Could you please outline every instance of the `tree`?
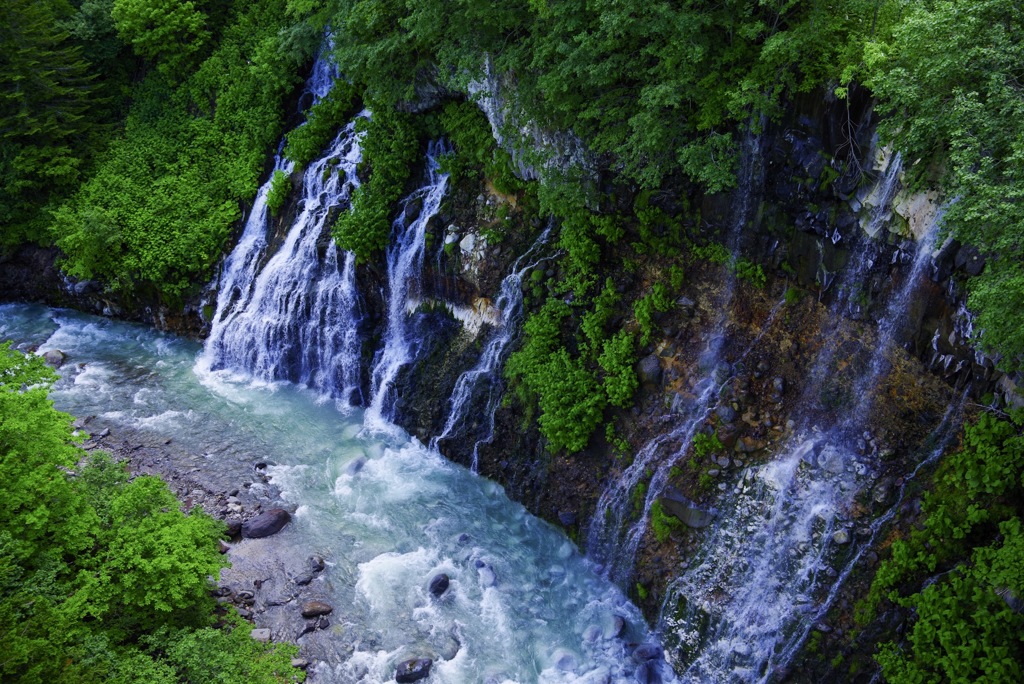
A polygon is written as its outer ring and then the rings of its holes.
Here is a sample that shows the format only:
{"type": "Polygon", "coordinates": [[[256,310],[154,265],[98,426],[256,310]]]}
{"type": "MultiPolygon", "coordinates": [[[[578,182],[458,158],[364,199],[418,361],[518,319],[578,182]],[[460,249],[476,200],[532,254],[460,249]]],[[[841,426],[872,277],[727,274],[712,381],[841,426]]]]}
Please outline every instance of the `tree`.
{"type": "Polygon", "coordinates": [[[51,193],[72,187],[79,180],[81,167],[81,139],[92,124],[85,114],[92,103],[94,87],[80,48],[68,42],[68,35],[59,28],[59,20],[70,14],[70,6],[59,0],[11,0],[0,5],[0,174],[0,225],[9,226],[0,239],[0,248],[28,239],[39,240],[44,236],[33,210],[43,204],[51,193]]]}
{"type": "Polygon", "coordinates": [[[137,54],[153,60],[170,75],[178,74],[194,55],[202,49],[210,36],[206,26],[207,16],[190,0],[114,0],[111,12],[117,31],[126,42],[130,43],[137,54]]]}

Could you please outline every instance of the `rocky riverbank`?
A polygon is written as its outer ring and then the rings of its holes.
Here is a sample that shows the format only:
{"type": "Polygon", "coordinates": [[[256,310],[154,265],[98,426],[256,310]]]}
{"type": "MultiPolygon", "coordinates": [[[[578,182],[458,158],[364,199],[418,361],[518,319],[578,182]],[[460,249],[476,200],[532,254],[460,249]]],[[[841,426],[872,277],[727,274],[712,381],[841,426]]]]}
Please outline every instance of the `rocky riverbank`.
{"type": "Polygon", "coordinates": [[[342,610],[329,604],[322,589],[329,580],[324,571],[331,561],[313,550],[301,557],[276,542],[273,535],[285,527],[294,511],[265,472],[269,464],[254,457],[250,470],[205,469],[194,464],[203,457],[178,446],[173,437],[106,422],[96,417],[77,418],[73,426],[86,437],[81,445],[86,451],[102,450],[126,464],[131,475],[153,475],[165,481],[180,500],[185,512],[198,507],[227,526],[229,541],[221,541],[221,550],[228,555],[232,566],[223,570],[212,591],[221,603],[233,605],[242,617],[254,623],[253,638],[269,641],[292,641],[300,646],[300,658],[292,663],[315,673],[318,667],[331,667],[348,657],[354,648],[345,637],[345,618],[342,610]]]}

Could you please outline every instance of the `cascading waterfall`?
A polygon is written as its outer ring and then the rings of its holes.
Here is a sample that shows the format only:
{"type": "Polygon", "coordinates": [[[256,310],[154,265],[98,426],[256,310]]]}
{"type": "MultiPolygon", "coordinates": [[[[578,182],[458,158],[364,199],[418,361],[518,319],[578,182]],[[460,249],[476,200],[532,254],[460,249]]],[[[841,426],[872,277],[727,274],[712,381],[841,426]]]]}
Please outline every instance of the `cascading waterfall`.
{"type": "Polygon", "coordinates": [[[551,229],[549,225],[541,234],[527,252],[520,256],[513,265],[510,274],[504,278],[495,304],[500,313],[500,320],[487,342],[476,365],[459,376],[449,402],[449,411],[443,431],[431,440],[431,448],[436,449],[441,441],[450,437],[465,423],[470,407],[478,404],[472,400],[479,386],[483,384],[486,399],[483,403],[484,409],[485,432],[474,444],[471,470],[477,472],[479,448],[483,444],[489,444],[493,438],[495,413],[501,394],[500,373],[510,344],[518,335],[518,324],[522,316],[523,297],[522,292],[522,281],[525,275],[540,264],[545,258],[533,259],[533,255],[547,242],[551,229]]]}
{"type": "Polygon", "coordinates": [[[445,151],[440,144],[431,142],[428,151],[427,160],[428,182],[403,201],[401,213],[393,224],[392,239],[387,251],[387,315],[383,346],[376,355],[372,377],[371,398],[367,413],[367,425],[375,430],[390,431],[394,400],[394,383],[401,368],[415,359],[418,341],[412,338],[408,323],[408,302],[417,297],[425,247],[425,235],[428,222],[437,212],[447,189],[448,176],[439,170],[438,157],[445,151]]]}
{"type": "MultiPolygon", "coordinates": [[[[847,543],[858,549],[875,534],[872,528],[862,526],[855,530],[842,520],[857,493],[874,480],[877,463],[873,451],[857,444],[873,401],[871,391],[887,371],[883,357],[920,281],[931,252],[932,237],[919,242],[917,256],[901,287],[892,295],[879,326],[879,342],[874,356],[863,375],[855,381],[855,406],[831,427],[801,425],[769,464],[744,469],[722,508],[721,522],[680,576],[668,586],[659,627],[676,648],[676,669],[685,671],[684,680],[697,682],[766,681],[787,664],[814,623],[807,617],[824,615],[858,554],[851,550],[840,573],[832,565],[845,560],[837,548],[847,543]],[[832,588],[823,600],[820,595],[828,582],[832,588]]],[[[825,344],[812,377],[817,377],[832,357],[829,344],[825,344]]],[[[817,398],[807,395],[803,402],[812,405],[817,398]]]]}
{"type": "Polygon", "coordinates": [[[319,393],[349,402],[359,386],[358,319],[358,297],[355,285],[354,258],[348,253],[339,264],[339,251],[327,234],[327,221],[331,208],[345,205],[358,183],[355,172],[362,155],[354,123],[350,123],[331,144],[325,154],[307,168],[303,176],[303,197],[301,209],[280,248],[270,258],[256,277],[252,277],[267,241],[254,235],[265,230],[265,208],[262,221],[250,220],[245,231],[253,230],[254,238],[240,242],[225,264],[225,282],[232,283],[232,290],[222,289],[207,345],[199,363],[209,370],[242,371],[264,381],[288,380],[311,387],[319,393]]]}
{"type": "MultiPolygon", "coordinates": [[[[736,275],[730,267],[718,296],[717,317],[698,360],[701,375],[692,388],[693,397],[681,420],[669,431],[655,437],[641,448],[630,465],[603,489],[587,533],[587,553],[604,565],[606,574],[622,585],[627,584],[633,572],[637,548],[647,529],[651,508],[667,483],[671,469],[685,453],[694,436],[717,405],[719,393],[729,375],[728,367],[721,355],[728,322],[728,312],[735,293],[736,275]],[[648,477],[642,511],[634,511],[634,494],[648,477]]],[[[749,132],[744,141],[740,167],[737,177],[739,181],[732,223],[726,235],[726,245],[734,259],[739,247],[739,239],[750,217],[756,188],[762,185],[763,168],[760,137],[749,132]]]]}

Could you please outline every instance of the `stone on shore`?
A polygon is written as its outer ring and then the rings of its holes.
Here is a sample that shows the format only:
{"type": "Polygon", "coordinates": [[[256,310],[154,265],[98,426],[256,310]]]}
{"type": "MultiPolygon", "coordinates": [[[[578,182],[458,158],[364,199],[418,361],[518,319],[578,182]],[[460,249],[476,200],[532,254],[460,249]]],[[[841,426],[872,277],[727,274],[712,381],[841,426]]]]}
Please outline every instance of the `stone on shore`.
{"type": "Polygon", "coordinates": [[[285,509],[275,508],[260,514],[243,523],[242,528],[242,537],[251,539],[267,537],[277,533],[289,522],[291,517],[285,509]]]}

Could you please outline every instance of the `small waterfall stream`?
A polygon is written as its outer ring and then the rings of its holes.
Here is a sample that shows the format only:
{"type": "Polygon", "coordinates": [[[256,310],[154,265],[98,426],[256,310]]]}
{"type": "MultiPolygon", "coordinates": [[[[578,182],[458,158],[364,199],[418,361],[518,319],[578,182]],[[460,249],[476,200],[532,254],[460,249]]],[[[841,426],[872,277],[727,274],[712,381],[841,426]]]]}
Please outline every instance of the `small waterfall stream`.
{"type": "Polygon", "coordinates": [[[437,212],[447,190],[448,175],[440,172],[437,159],[444,151],[443,146],[431,142],[427,157],[428,182],[403,201],[401,213],[393,224],[392,239],[387,251],[388,286],[386,305],[387,319],[383,346],[377,353],[372,374],[371,397],[367,413],[368,424],[377,430],[390,430],[393,414],[393,385],[401,368],[415,359],[417,342],[412,336],[408,323],[408,306],[410,299],[417,298],[425,248],[425,235],[428,222],[437,212]]]}
{"type": "MultiPolygon", "coordinates": [[[[873,391],[889,372],[885,358],[900,319],[904,316],[931,255],[935,227],[919,244],[916,257],[901,286],[892,293],[879,326],[877,349],[864,372],[854,380],[853,405],[831,425],[799,424],[790,438],[767,464],[745,468],[721,506],[720,524],[702,544],[701,551],[684,567],[682,575],[671,583],[663,605],[660,628],[678,656],[674,665],[688,682],[768,681],[790,661],[816,620],[825,614],[860,551],[882,524],[853,526],[847,518],[855,496],[877,478],[877,454],[858,445],[873,402],[873,391]]],[[[818,385],[812,379],[825,375],[833,357],[832,343],[825,342],[803,402],[812,407],[817,401],[818,385]]]]}
{"type": "Polygon", "coordinates": [[[526,252],[515,261],[509,274],[503,279],[495,305],[500,312],[499,324],[490,336],[476,365],[460,375],[448,403],[449,410],[443,431],[431,440],[431,448],[436,449],[441,441],[452,436],[465,422],[471,407],[480,405],[479,400],[472,400],[482,384],[485,396],[483,417],[486,424],[484,433],[474,444],[471,470],[477,472],[479,448],[482,444],[489,444],[493,438],[495,412],[501,397],[500,375],[510,343],[518,336],[523,304],[522,281],[526,274],[543,262],[544,258],[532,258],[548,240],[551,230],[549,225],[526,252]]]}
{"type": "Polygon", "coordinates": [[[636,560],[636,551],[647,529],[652,506],[667,484],[672,468],[686,452],[694,437],[717,405],[720,391],[729,378],[729,365],[721,355],[729,320],[729,310],[735,295],[737,279],[733,268],[741,236],[749,221],[763,174],[761,138],[749,131],[744,139],[732,220],[725,234],[725,246],[733,257],[716,298],[715,317],[697,364],[701,375],[693,385],[692,397],[682,417],[670,430],[656,436],[641,448],[629,466],[608,482],[601,494],[587,533],[587,553],[604,566],[607,575],[621,585],[628,586],[636,560]],[[634,510],[634,492],[646,485],[641,510],[634,510]]]}

